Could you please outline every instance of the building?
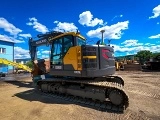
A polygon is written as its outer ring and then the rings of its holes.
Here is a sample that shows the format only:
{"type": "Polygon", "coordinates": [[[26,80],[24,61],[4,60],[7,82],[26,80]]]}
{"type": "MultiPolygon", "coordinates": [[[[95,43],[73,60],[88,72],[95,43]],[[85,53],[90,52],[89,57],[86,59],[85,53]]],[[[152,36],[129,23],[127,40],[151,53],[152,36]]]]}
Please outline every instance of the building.
{"type": "MultiPolygon", "coordinates": [[[[14,60],[14,42],[12,41],[4,40],[0,40],[0,58],[4,58],[8,60],[13,62],[14,60]]],[[[7,73],[12,73],[14,71],[14,67],[9,65],[1,64],[0,65],[0,72],[7,73]]]]}

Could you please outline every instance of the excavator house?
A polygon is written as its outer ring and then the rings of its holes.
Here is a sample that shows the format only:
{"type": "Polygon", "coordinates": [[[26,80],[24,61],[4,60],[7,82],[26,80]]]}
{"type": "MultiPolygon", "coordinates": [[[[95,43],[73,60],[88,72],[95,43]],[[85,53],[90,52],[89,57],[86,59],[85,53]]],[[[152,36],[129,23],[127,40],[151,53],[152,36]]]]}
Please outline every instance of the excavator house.
{"type": "Polygon", "coordinates": [[[107,45],[102,45],[98,41],[96,45],[86,45],[86,39],[78,32],[58,32],[54,31],[45,34],[41,34],[37,35],[38,39],[34,40],[31,37],[29,40],[29,47],[31,59],[34,65],[32,73],[32,79],[34,83],[36,89],[43,92],[51,94],[55,94],[61,96],[69,96],[73,101],[79,98],[89,102],[90,101],[94,102],[98,102],[100,107],[105,108],[108,104],[111,105],[110,109],[114,108],[119,111],[128,107],[129,103],[128,97],[124,89],[124,80],[120,77],[115,75],[115,62],[113,54],[114,54],[114,49],[107,45]],[[50,59],[37,59],[37,47],[44,45],[50,47],[50,59]]]}

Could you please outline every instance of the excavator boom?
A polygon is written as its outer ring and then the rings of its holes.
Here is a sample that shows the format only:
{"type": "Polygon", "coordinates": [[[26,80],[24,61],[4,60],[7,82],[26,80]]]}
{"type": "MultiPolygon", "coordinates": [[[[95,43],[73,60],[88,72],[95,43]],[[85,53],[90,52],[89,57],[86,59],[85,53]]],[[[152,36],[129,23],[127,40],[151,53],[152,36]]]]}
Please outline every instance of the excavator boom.
{"type": "Polygon", "coordinates": [[[19,63],[13,62],[9,60],[2,58],[0,58],[0,64],[10,65],[16,67],[27,71],[30,72],[32,71],[32,69],[25,65],[19,63]]]}

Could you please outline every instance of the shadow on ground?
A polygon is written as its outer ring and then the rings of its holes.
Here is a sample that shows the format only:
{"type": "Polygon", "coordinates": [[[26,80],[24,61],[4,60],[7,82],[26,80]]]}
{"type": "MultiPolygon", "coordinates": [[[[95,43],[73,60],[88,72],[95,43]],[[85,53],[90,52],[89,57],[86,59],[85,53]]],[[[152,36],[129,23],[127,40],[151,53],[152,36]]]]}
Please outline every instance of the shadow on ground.
{"type": "Polygon", "coordinates": [[[48,95],[39,91],[35,90],[36,89],[32,89],[30,90],[29,90],[15,94],[13,97],[15,96],[25,100],[27,100],[31,102],[34,101],[39,101],[43,103],[54,104],[73,104],[85,107],[91,108],[99,111],[106,112],[121,114],[124,112],[119,112],[111,110],[102,109],[99,107],[95,106],[87,105],[83,103],[80,103],[72,101],[68,101],[64,99],[65,100],[58,98],[51,96],[53,95],[48,95]]]}
{"type": "MultiPolygon", "coordinates": [[[[83,103],[76,102],[70,101],[72,102],[58,98],[56,98],[51,95],[48,96],[48,95],[42,92],[38,91],[34,89],[32,89],[30,90],[19,93],[18,93],[13,96],[16,96],[22,99],[30,101],[39,101],[43,103],[59,104],[74,104],[79,105],[81,106],[90,108],[95,109],[101,111],[105,111],[113,113],[118,113],[120,114],[124,112],[118,112],[114,110],[114,111],[109,109],[108,111],[108,109],[104,109],[106,110],[100,108],[100,107],[88,105],[83,103]]],[[[18,81],[14,80],[12,81],[4,81],[4,82],[17,86],[18,88],[23,87],[30,88],[34,88],[33,85],[33,83],[32,82],[24,81],[18,81]]],[[[109,108],[112,106],[110,104],[110,107],[109,108]]]]}
{"type": "Polygon", "coordinates": [[[152,73],[156,72],[160,72],[160,70],[154,70],[142,69],[142,72],[152,72],[152,73]]]}
{"type": "Polygon", "coordinates": [[[19,87],[33,88],[33,85],[32,84],[34,83],[30,82],[26,81],[28,82],[25,81],[18,81],[14,80],[12,81],[5,81],[5,82],[16,86],[19,87]]]}

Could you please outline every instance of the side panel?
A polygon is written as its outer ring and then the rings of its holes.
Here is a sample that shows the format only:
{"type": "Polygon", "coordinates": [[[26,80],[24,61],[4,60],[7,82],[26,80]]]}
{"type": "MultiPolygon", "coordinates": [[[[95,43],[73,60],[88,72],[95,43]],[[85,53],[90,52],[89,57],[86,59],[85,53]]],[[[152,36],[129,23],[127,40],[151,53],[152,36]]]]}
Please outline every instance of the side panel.
{"type": "Polygon", "coordinates": [[[112,48],[107,46],[103,46],[105,47],[100,47],[100,69],[103,69],[115,67],[115,60],[113,54],[114,52],[112,48]]]}
{"type": "Polygon", "coordinates": [[[81,47],[79,46],[74,46],[76,47],[71,47],[68,51],[64,57],[63,61],[64,65],[64,70],[73,70],[73,69],[70,68],[74,68],[74,70],[81,70],[82,70],[82,66],[81,55],[81,47]]]}
{"type": "Polygon", "coordinates": [[[103,45],[97,46],[99,45],[93,45],[95,46],[89,45],[85,45],[87,46],[83,46],[83,51],[82,49],[83,53],[83,67],[82,76],[85,77],[97,77],[111,75],[115,73],[115,62],[113,54],[114,52],[112,47],[103,45]],[[88,56],[89,57],[84,57],[84,56],[88,56]]]}

